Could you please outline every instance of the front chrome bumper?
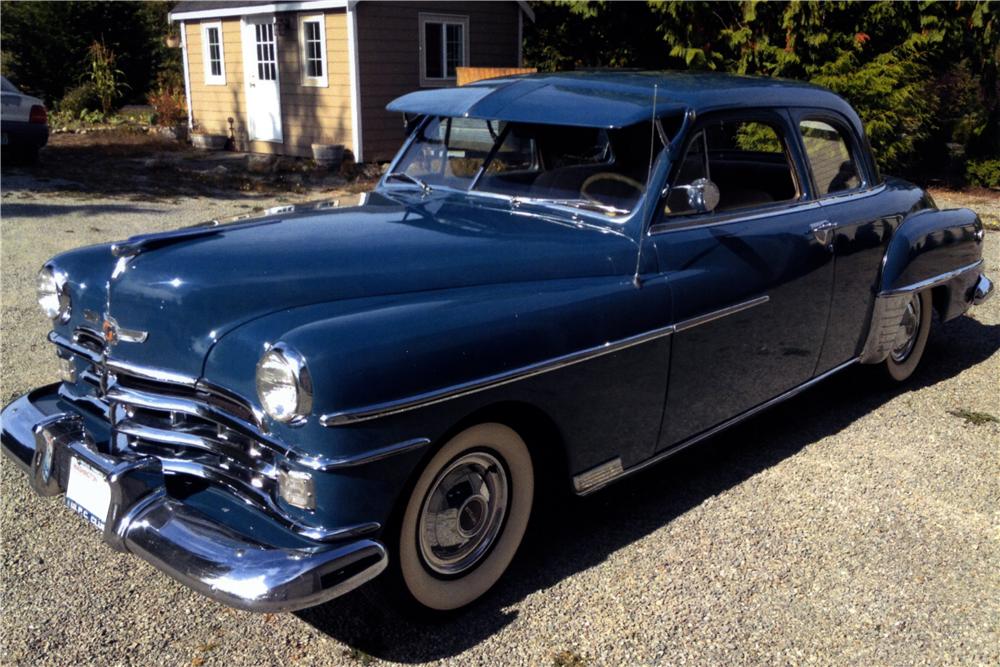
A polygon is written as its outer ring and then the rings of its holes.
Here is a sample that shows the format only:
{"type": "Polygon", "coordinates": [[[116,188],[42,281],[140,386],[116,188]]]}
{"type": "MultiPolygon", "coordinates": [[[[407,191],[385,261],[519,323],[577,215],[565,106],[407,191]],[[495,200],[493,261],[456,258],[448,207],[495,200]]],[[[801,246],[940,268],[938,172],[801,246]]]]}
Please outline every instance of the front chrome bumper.
{"type": "Polygon", "coordinates": [[[72,459],[78,459],[103,476],[111,492],[107,517],[90,517],[90,521],[103,530],[103,539],[113,548],[135,554],[192,589],[232,607],[259,612],[284,612],[317,605],[350,591],[378,575],[388,565],[384,545],[366,538],[338,544],[318,544],[310,548],[290,548],[264,544],[216,521],[168,494],[160,460],[151,456],[121,456],[101,451],[91,438],[80,415],[52,410],[52,404],[34,399],[54,392],[53,387],[44,387],[15,400],[0,413],[0,442],[3,452],[25,471],[35,492],[52,497],[66,492],[72,459]]]}

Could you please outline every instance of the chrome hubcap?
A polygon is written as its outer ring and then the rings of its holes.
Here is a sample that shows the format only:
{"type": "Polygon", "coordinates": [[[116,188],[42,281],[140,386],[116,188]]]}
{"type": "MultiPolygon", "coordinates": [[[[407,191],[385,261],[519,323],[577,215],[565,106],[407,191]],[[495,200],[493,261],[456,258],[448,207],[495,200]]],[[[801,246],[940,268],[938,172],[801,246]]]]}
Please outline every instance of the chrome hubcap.
{"type": "Polygon", "coordinates": [[[440,473],[433,483],[421,509],[418,538],[420,552],[426,566],[434,572],[448,576],[458,575],[472,568],[487,554],[499,535],[506,517],[509,483],[505,468],[495,456],[486,452],[472,452],[459,457],[440,473]]]}
{"type": "Polygon", "coordinates": [[[912,294],[902,316],[894,341],[894,347],[890,355],[895,362],[900,363],[906,360],[912,351],[918,337],[921,318],[921,302],[918,294],[912,294]]]}

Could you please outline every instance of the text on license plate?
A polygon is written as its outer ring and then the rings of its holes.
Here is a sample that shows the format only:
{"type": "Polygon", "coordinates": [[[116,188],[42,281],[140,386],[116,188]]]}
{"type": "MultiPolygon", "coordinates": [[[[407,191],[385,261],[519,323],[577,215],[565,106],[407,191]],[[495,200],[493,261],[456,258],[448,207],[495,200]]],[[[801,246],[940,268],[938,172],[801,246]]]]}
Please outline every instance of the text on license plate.
{"type": "Polygon", "coordinates": [[[99,529],[103,530],[110,505],[110,487],[104,475],[94,468],[76,457],[72,457],[65,497],[65,501],[67,506],[81,515],[90,523],[99,529]]]}

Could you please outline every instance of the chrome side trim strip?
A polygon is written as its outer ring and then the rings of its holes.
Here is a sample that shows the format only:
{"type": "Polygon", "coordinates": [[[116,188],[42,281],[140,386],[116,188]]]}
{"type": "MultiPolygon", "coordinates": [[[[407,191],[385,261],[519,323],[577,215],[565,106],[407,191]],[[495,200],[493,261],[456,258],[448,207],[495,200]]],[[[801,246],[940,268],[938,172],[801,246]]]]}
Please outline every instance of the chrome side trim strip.
{"type": "Polygon", "coordinates": [[[323,426],[332,427],[357,423],[401,413],[491,389],[579,363],[671,335],[676,329],[671,325],[613,342],[609,342],[590,348],[494,375],[445,388],[426,392],[413,397],[381,403],[353,410],[326,414],[320,417],[320,422],[323,426]]]}
{"type": "Polygon", "coordinates": [[[573,477],[573,482],[574,490],[578,493],[582,493],[587,491],[592,488],[597,488],[607,484],[624,473],[621,457],[615,457],[615,458],[583,472],[573,477]]]}
{"type": "Polygon", "coordinates": [[[880,292],[878,296],[891,296],[910,293],[939,285],[947,282],[967,272],[975,270],[983,266],[984,260],[980,259],[975,262],[940,275],[897,288],[880,292]]]}
{"type": "Polygon", "coordinates": [[[675,329],[677,333],[720,319],[769,302],[769,296],[765,295],[756,298],[682,321],[675,325],[675,329]]]}
{"type": "Polygon", "coordinates": [[[582,496],[587,495],[607,485],[613,481],[617,481],[657,463],[690,447],[775,405],[793,397],[838,372],[856,363],[858,359],[851,360],[833,368],[792,389],[749,410],[725,421],[672,447],[629,467],[620,475],[611,479],[600,485],[592,487],[578,493],[582,496]]]}
{"type": "Polygon", "coordinates": [[[322,415],[319,422],[324,426],[331,427],[342,426],[376,419],[401,413],[481,392],[589,360],[648,342],[728,316],[768,302],[770,297],[765,295],[685,320],[675,325],[670,325],[647,332],[526,366],[484,378],[425,393],[409,398],[386,402],[357,409],[322,415]]]}
{"type": "Polygon", "coordinates": [[[356,455],[334,459],[312,459],[304,458],[296,460],[296,464],[321,472],[327,472],[333,470],[363,465],[422,448],[432,443],[429,438],[416,438],[410,440],[365,452],[356,455]]]}

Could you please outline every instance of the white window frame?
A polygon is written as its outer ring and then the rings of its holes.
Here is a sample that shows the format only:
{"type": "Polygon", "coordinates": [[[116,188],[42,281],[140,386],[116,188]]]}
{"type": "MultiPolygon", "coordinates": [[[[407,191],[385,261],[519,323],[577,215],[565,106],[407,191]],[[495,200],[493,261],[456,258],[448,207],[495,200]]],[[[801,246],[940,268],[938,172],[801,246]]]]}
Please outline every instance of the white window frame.
{"type": "MultiPolygon", "coordinates": [[[[420,85],[424,87],[445,86],[451,85],[456,81],[456,77],[431,78],[427,76],[426,67],[426,48],[425,39],[427,23],[438,23],[444,25],[462,25],[462,62],[459,66],[469,66],[470,54],[469,16],[462,15],[419,13],[419,33],[420,85]]],[[[442,72],[447,74],[447,55],[446,28],[442,27],[442,31],[446,33],[442,35],[442,72]]]]}
{"type": "Polygon", "coordinates": [[[226,85],[226,75],[224,45],[224,37],[221,21],[201,22],[201,33],[204,81],[205,85],[226,85]],[[208,31],[213,28],[217,29],[219,42],[220,74],[215,76],[211,70],[210,51],[208,37],[208,31]]]}
{"type": "Polygon", "coordinates": [[[298,20],[299,48],[301,72],[301,85],[312,87],[328,87],[328,56],[325,29],[325,14],[316,15],[299,15],[298,20]],[[319,24],[319,29],[321,56],[322,76],[316,77],[308,76],[306,57],[306,37],[305,26],[306,22],[315,22],[319,24]]]}

